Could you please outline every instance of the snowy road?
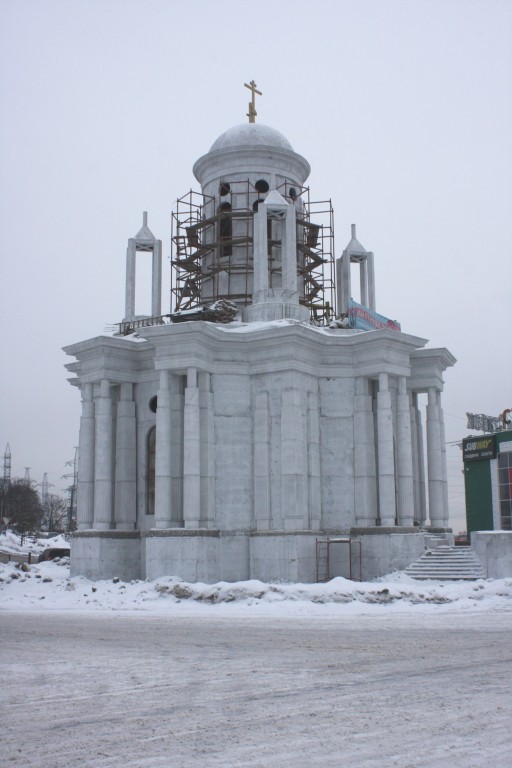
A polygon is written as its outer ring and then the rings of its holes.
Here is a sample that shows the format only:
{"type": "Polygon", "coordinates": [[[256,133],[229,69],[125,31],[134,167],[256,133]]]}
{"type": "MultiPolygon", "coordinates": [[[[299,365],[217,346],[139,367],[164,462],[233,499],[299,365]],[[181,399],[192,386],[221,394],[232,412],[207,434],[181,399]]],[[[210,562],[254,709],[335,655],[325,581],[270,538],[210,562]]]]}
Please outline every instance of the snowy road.
{"type": "Polygon", "coordinates": [[[390,612],[379,606],[364,615],[331,617],[248,617],[206,607],[200,616],[4,612],[0,615],[2,668],[2,765],[45,768],[131,768],[225,766],[345,766],[351,768],[424,768],[509,768],[512,764],[511,623],[511,613],[485,614],[390,612]]]}

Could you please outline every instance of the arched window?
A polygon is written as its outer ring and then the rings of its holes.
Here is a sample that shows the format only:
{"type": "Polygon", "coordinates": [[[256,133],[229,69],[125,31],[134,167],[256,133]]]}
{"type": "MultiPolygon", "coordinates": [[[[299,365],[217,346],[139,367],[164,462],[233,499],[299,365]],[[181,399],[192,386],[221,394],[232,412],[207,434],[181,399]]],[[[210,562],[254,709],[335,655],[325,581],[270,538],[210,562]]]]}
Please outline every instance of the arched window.
{"type": "Polygon", "coordinates": [[[146,511],[147,515],[155,515],[155,483],[156,451],[156,427],[154,426],[149,431],[147,437],[146,481],[147,492],[146,507],[146,511]]]}
{"type": "Polygon", "coordinates": [[[231,242],[232,238],[232,219],[231,215],[232,207],[230,203],[226,202],[220,205],[219,210],[220,214],[219,227],[220,255],[223,256],[232,256],[232,246],[231,242]]]}
{"type": "Polygon", "coordinates": [[[264,193],[268,192],[269,188],[269,185],[267,181],[263,179],[261,179],[255,182],[255,189],[260,193],[264,193]]]}

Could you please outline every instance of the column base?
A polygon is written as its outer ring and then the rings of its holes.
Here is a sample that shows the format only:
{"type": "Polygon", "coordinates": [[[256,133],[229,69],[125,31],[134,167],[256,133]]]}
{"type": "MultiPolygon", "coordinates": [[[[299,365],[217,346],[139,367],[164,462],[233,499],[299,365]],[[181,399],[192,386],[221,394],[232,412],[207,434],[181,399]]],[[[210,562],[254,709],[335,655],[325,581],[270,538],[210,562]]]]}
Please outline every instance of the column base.
{"type": "Polygon", "coordinates": [[[357,529],[365,529],[370,528],[372,529],[376,527],[376,521],[374,517],[370,518],[357,518],[356,525],[357,529]]]}
{"type": "Polygon", "coordinates": [[[161,521],[155,521],[155,523],[154,528],[160,530],[164,530],[176,527],[176,526],[172,521],[164,520],[165,521],[159,520],[161,521]]]}
{"type": "Polygon", "coordinates": [[[424,530],[430,533],[453,533],[452,527],[446,527],[441,523],[433,522],[429,525],[424,525],[424,530]]]}
{"type": "Polygon", "coordinates": [[[406,527],[393,525],[394,526],[385,526],[381,526],[361,527],[357,526],[350,529],[350,536],[377,535],[402,534],[417,533],[419,532],[417,527],[411,526],[406,527]]]}

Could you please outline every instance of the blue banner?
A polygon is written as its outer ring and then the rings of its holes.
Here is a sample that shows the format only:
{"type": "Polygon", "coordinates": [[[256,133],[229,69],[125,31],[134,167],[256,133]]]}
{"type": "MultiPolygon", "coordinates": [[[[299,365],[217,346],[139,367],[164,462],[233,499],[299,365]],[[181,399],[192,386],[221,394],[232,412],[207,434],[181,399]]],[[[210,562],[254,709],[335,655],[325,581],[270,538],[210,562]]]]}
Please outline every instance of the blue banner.
{"type": "Polygon", "coordinates": [[[349,321],[352,328],[363,330],[371,330],[385,328],[397,331],[401,330],[400,324],[396,321],[392,320],[381,315],[370,309],[359,304],[352,299],[349,299],[349,321]]]}

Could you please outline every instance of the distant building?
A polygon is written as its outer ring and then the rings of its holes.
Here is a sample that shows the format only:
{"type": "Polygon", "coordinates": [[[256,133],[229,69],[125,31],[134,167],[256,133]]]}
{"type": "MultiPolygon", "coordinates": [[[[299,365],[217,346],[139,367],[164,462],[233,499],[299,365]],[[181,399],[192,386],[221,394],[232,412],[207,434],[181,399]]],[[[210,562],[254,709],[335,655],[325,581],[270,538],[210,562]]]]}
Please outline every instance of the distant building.
{"type": "Polygon", "coordinates": [[[355,231],[341,258],[335,262],[331,203],[314,204],[305,185],[311,168],[280,132],[252,121],[225,131],[193,168],[202,191],[188,193],[178,201],[173,218],[173,313],[161,315],[161,245],[146,224],[128,244],[125,316],[116,333],[82,341],[65,349],[76,361],[67,366],[82,394],[78,486],[78,530],[72,542],[72,573],[91,577],[152,578],[172,574],[194,582],[243,579],[315,581],[315,539],[348,535],[362,540],[363,578],[371,578],[412,562],[424,551],[420,526],[449,532],[444,424],[441,403],[444,370],[456,362],[448,349],[425,349],[426,340],[406,333],[376,312],[373,254],[360,245],[355,231]],[[153,265],[151,317],[140,317],[135,310],[135,259],[150,257],[153,265]],[[359,268],[360,301],[352,302],[351,269],[359,268]],[[418,394],[428,393],[427,420],[422,424],[418,394]]]}

